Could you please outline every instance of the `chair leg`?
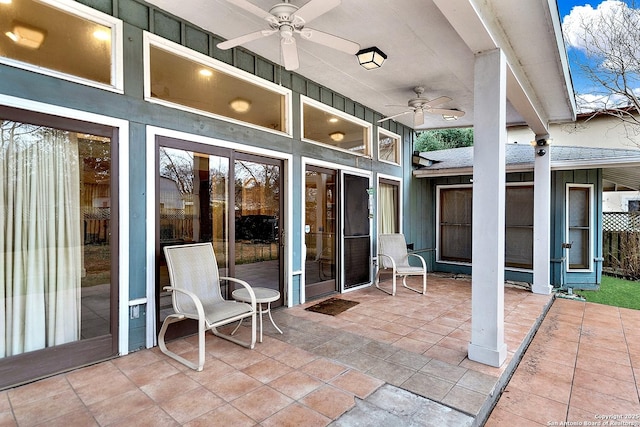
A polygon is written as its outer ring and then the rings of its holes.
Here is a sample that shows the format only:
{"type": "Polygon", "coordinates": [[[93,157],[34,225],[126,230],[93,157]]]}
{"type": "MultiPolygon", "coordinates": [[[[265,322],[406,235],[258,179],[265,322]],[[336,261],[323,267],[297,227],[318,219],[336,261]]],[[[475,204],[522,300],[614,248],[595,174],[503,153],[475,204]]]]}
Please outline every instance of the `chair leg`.
{"type": "Polygon", "coordinates": [[[199,338],[199,347],[200,347],[198,364],[193,363],[171,351],[167,347],[165,341],[165,334],[169,325],[181,321],[185,319],[185,317],[181,315],[169,315],[164,321],[158,336],[158,344],[161,351],[168,356],[192,369],[199,371],[203,370],[204,358],[204,333],[199,338]]]}
{"type": "Polygon", "coordinates": [[[393,292],[391,292],[383,288],[379,285],[380,274],[380,270],[377,271],[374,283],[375,287],[384,292],[390,295],[395,295],[395,275],[394,277],[393,288],[393,292]]]}
{"type": "Polygon", "coordinates": [[[408,276],[406,275],[403,276],[403,286],[408,289],[421,294],[426,295],[426,274],[422,275],[423,279],[423,283],[422,290],[421,290],[408,286],[406,280],[408,276]]]}
{"type": "MultiPolygon", "coordinates": [[[[252,336],[249,342],[238,339],[228,334],[222,333],[218,331],[216,327],[211,328],[211,332],[216,336],[227,340],[242,346],[252,349],[255,347],[256,339],[256,313],[254,312],[251,316],[251,332],[252,336]]],[[[235,331],[231,332],[234,333],[235,331]]]]}

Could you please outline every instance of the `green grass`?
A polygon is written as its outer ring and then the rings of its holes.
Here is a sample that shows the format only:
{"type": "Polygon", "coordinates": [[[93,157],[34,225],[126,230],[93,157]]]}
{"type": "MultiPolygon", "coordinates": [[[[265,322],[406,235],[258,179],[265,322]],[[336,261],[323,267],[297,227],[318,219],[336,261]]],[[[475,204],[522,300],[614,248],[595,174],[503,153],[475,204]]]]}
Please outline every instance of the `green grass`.
{"type": "Polygon", "coordinates": [[[600,289],[596,291],[578,291],[578,294],[583,297],[589,302],[599,303],[606,305],[635,309],[640,310],[640,281],[632,281],[603,275],[600,289]]]}

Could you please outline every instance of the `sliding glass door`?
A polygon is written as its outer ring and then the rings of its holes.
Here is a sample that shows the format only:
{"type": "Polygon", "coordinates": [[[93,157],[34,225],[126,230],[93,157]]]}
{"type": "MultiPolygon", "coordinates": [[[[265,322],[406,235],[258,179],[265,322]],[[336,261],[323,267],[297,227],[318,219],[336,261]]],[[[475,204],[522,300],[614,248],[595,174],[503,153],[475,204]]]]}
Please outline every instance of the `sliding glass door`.
{"type": "Polygon", "coordinates": [[[0,252],[3,258],[0,264],[0,388],[54,373],[106,358],[117,353],[117,220],[117,199],[114,195],[117,184],[115,129],[108,127],[0,107],[0,242],[0,252]]]}
{"type": "MultiPolygon", "coordinates": [[[[281,291],[281,299],[271,304],[275,307],[282,304],[284,292],[282,222],[282,161],[233,151],[228,149],[161,137],[157,137],[157,261],[157,304],[158,322],[162,322],[167,315],[172,312],[170,297],[162,288],[169,285],[167,270],[162,249],[166,246],[210,241],[213,245],[221,275],[236,277],[247,281],[253,286],[267,287],[281,291]]],[[[187,331],[180,331],[181,324],[177,324],[169,336],[181,335],[187,331]]],[[[223,284],[223,296],[229,298],[233,289],[223,284]]]]}

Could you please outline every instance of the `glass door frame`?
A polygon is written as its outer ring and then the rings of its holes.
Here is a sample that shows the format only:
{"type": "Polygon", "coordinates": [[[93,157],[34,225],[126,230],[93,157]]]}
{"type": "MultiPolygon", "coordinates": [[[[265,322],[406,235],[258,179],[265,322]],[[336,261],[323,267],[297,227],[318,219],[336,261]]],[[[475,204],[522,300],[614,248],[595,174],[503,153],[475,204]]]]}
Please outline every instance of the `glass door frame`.
{"type": "MultiPolygon", "coordinates": [[[[120,267],[120,262],[128,263],[128,258],[123,256],[121,240],[122,226],[120,222],[121,206],[120,197],[128,196],[128,189],[121,191],[121,185],[128,182],[128,171],[123,172],[124,180],[120,176],[123,145],[119,142],[123,129],[117,125],[125,127],[123,121],[104,118],[104,124],[84,119],[70,117],[0,105],[0,117],[13,121],[32,124],[74,132],[91,134],[110,138],[110,216],[109,233],[110,259],[109,334],[88,338],[7,357],[0,360],[0,390],[9,387],[103,360],[127,353],[126,348],[122,348],[120,325],[120,297],[123,293],[121,274],[126,274],[128,269],[120,267]]],[[[128,337],[127,323],[123,323],[123,335],[128,337]]],[[[79,116],[83,116],[83,112],[74,112],[79,116]]],[[[124,224],[129,224],[125,219],[124,224]]]]}
{"type": "MultiPolygon", "coordinates": [[[[150,338],[148,334],[148,341],[155,343],[157,339],[157,333],[162,322],[160,311],[160,276],[159,272],[161,252],[160,241],[160,212],[158,208],[160,188],[160,181],[158,177],[160,147],[168,147],[180,150],[190,151],[208,155],[229,158],[229,166],[227,188],[228,197],[227,204],[227,210],[233,209],[235,201],[235,164],[237,160],[255,162],[260,162],[280,167],[279,183],[281,196],[279,201],[281,214],[279,220],[280,243],[278,247],[279,253],[279,288],[281,295],[281,302],[286,303],[285,258],[287,243],[283,238],[286,222],[285,199],[286,195],[285,178],[286,165],[284,159],[265,155],[249,153],[231,148],[202,142],[200,139],[189,135],[169,136],[158,133],[149,136],[153,141],[153,164],[150,164],[153,187],[153,196],[149,202],[154,212],[153,235],[153,258],[150,267],[154,273],[150,284],[149,295],[153,295],[153,313],[149,313],[148,330],[153,332],[150,338]]],[[[234,216],[228,212],[226,220],[228,253],[229,262],[227,266],[229,276],[235,277],[235,238],[236,232],[234,222],[231,220],[234,216]]],[[[190,322],[180,322],[172,327],[167,333],[167,338],[172,339],[191,330],[190,322]]]]}

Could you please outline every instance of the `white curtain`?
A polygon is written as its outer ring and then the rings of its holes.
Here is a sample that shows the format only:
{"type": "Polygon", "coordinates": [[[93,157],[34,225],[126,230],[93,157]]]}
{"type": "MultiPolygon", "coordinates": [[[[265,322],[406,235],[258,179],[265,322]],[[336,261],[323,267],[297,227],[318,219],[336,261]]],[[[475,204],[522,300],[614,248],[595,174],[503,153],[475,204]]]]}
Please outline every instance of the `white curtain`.
{"type": "Polygon", "coordinates": [[[2,258],[0,262],[0,358],[78,340],[80,336],[81,237],[80,202],[80,169],[77,139],[74,134],[54,129],[5,121],[0,128],[0,251],[2,258]]]}
{"type": "Polygon", "coordinates": [[[395,233],[398,232],[397,223],[397,208],[398,204],[396,186],[389,184],[381,183],[379,186],[379,206],[380,210],[379,219],[379,234],[395,233]]]}

